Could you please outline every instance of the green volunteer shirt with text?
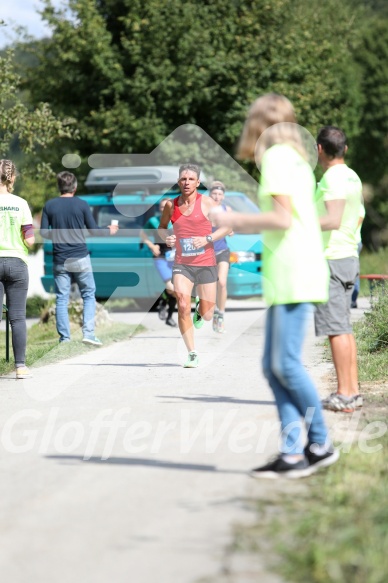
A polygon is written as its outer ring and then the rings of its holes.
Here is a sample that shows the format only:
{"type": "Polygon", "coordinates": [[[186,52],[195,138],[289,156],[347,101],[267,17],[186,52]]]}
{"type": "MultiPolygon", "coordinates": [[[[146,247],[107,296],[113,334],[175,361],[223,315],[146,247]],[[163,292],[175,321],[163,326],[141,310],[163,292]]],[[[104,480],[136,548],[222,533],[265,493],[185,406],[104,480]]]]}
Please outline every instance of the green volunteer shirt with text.
{"type": "Polygon", "coordinates": [[[336,200],[345,200],[345,205],[341,222],[340,228],[336,230],[322,232],[326,259],[332,260],[350,257],[358,257],[357,247],[358,243],[357,227],[360,214],[360,204],[362,204],[362,184],[357,174],[345,164],[336,164],[328,169],[324,174],[316,189],[316,202],[319,216],[323,216],[327,213],[325,202],[336,200]]]}
{"type": "Polygon", "coordinates": [[[0,194],[0,257],[16,257],[21,259],[27,263],[28,250],[24,242],[21,227],[24,225],[32,225],[32,219],[31,212],[26,200],[13,194],[0,194]]]}
{"type": "Polygon", "coordinates": [[[264,296],[268,304],[281,304],[311,302],[326,302],[328,298],[329,273],[327,263],[324,257],[322,239],[317,212],[314,202],[315,180],[310,166],[295,149],[287,145],[275,145],[266,151],[262,159],[261,178],[259,190],[259,202],[263,213],[273,210],[273,195],[286,195],[290,197],[292,209],[292,223],[288,230],[272,230],[263,232],[263,282],[264,296]]]}

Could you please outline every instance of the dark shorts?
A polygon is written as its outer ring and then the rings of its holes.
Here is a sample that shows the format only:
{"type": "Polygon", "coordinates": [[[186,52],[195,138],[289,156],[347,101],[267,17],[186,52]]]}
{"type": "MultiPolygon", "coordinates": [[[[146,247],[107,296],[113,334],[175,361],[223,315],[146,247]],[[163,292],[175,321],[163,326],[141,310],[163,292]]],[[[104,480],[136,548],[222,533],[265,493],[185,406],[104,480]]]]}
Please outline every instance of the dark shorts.
{"type": "Polygon", "coordinates": [[[183,275],[196,285],[199,284],[205,284],[217,282],[218,279],[217,268],[216,266],[190,266],[182,264],[175,264],[173,268],[173,279],[175,275],[183,275]]]}
{"type": "Polygon", "coordinates": [[[217,254],[216,255],[216,261],[218,265],[221,262],[225,262],[229,263],[230,259],[230,250],[228,249],[224,249],[226,250],[223,250],[217,254]]]}
{"type": "Polygon", "coordinates": [[[327,261],[330,271],[329,298],[327,304],[318,304],[315,313],[315,330],[317,336],[332,336],[352,333],[352,327],[350,319],[350,312],[351,298],[355,281],[359,273],[359,260],[355,257],[327,261]]]}

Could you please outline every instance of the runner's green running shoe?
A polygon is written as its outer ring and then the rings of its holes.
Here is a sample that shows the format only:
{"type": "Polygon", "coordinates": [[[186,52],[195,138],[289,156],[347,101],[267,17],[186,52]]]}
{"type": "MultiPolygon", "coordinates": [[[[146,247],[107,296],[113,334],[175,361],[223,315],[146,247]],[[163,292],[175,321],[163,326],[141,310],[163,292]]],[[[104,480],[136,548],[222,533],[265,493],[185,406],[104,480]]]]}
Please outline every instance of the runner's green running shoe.
{"type": "Polygon", "coordinates": [[[197,352],[193,351],[190,351],[188,355],[188,359],[184,365],[184,368],[194,368],[198,367],[199,361],[198,355],[197,352]]]}
{"type": "Polygon", "coordinates": [[[198,329],[202,327],[204,323],[204,321],[198,310],[199,302],[200,301],[198,296],[197,295],[195,300],[196,304],[194,313],[193,320],[194,327],[198,329]]]}

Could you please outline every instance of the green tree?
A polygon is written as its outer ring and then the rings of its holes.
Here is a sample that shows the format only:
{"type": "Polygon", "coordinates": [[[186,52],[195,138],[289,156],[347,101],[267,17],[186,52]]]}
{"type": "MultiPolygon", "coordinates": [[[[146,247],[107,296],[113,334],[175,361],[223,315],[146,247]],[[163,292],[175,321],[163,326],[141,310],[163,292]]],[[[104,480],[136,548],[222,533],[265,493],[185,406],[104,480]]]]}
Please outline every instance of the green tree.
{"type": "Polygon", "coordinates": [[[388,3],[384,0],[351,0],[355,4],[363,7],[372,15],[376,15],[379,17],[383,17],[388,18],[388,3]]]}
{"type": "Polygon", "coordinates": [[[362,71],[362,91],[364,98],[361,121],[362,130],[357,143],[358,145],[357,165],[363,179],[374,184],[378,183],[387,171],[388,147],[388,19],[373,19],[365,31],[361,42],[355,51],[355,58],[362,71]]]}
{"type": "MultiPolygon", "coordinates": [[[[16,73],[13,52],[8,50],[0,59],[0,158],[14,158],[25,174],[29,173],[36,179],[46,179],[52,176],[53,172],[50,164],[46,159],[45,153],[55,144],[64,139],[74,139],[77,135],[77,130],[73,128],[74,120],[67,118],[59,118],[53,114],[48,103],[38,103],[34,108],[27,105],[21,93],[21,77],[16,73]]],[[[28,199],[33,211],[41,208],[44,201],[42,187],[38,187],[29,189],[28,199]]],[[[17,193],[23,186],[23,182],[18,180],[16,184],[17,193]]]]}
{"type": "Polygon", "coordinates": [[[229,152],[233,152],[247,107],[262,92],[275,91],[286,94],[295,104],[300,123],[314,132],[324,123],[338,123],[354,136],[358,131],[360,97],[357,73],[354,69],[350,48],[357,40],[359,22],[347,5],[331,0],[325,2],[296,0],[237,0],[232,2],[193,0],[189,2],[164,0],[68,0],[69,12],[55,10],[47,0],[43,16],[52,28],[53,36],[37,46],[38,66],[29,72],[28,83],[34,104],[42,100],[48,100],[57,114],[77,117],[81,139],[80,150],[84,156],[97,152],[149,152],[180,124],[193,123],[201,127],[229,152]]]}
{"type": "MultiPolygon", "coordinates": [[[[9,152],[13,143],[16,139],[22,152],[32,155],[41,148],[47,148],[57,139],[74,137],[74,133],[71,128],[72,120],[68,119],[58,119],[52,112],[48,103],[40,103],[33,109],[29,108],[22,100],[18,91],[20,86],[20,78],[15,71],[13,60],[13,54],[10,50],[5,57],[0,57],[0,83],[1,87],[0,98],[0,153],[2,157],[6,156],[9,152]]],[[[38,165],[38,171],[44,171],[44,165],[38,165]]]]}
{"type": "Polygon", "coordinates": [[[388,183],[388,168],[387,164],[388,156],[388,18],[375,17],[368,21],[363,32],[361,41],[354,51],[354,57],[359,66],[362,73],[362,84],[363,104],[361,118],[361,131],[354,143],[354,165],[364,183],[368,183],[366,205],[367,214],[363,229],[363,241],[370,249],[376,249],[382,244],[388,245],[388,205],[387,201],[388,183]]]}

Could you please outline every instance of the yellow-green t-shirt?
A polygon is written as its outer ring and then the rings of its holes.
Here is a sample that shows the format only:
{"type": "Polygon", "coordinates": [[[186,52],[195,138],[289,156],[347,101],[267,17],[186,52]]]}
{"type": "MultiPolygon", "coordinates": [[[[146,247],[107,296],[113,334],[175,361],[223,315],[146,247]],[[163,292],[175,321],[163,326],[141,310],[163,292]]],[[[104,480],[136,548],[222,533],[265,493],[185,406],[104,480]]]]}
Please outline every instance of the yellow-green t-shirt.
{"type": "Polygon", "coordinates": [[[0,194],[0,257],[18,257],[27,263],[28,250],[24,242],[21,227],[24,225],[32,225],[32,216],[27,201],[22,198],[12,194],[0,194]]]}
{"type": "Polygon", "coordinates": [[[268,304],[281,304],[311,302],[326,302],[328,298],[329,275],[327,263],[324,257],[322,239],[318,216],[314,202],[315,182],[311,168],[296,150],[287,145],[275,145],[266,151],[262,160],[262,173],[259,191],[259,202],[263,213],[273,210],[273,195],[286,195],[290,197],[292,208],[292,223],[288,230],[271,230],[263,232],[263,282],[264,296],[268,304]]]}
{"type": "Polygon", "coordinates": [[[323,216],[327,213],[325,205],[325,201],[341,200],[345,200],[345,205],[341,222],[340,228],[336,230],[322,232],[325,250],[325,257],[330,260],[351,257],[358,257],[357,247],[358,243],[357,229],[360,212],[360,204],[362,204],[362,184],[357,174],[345,164],[338,164],[331,167],[326,171],[316,189],[316,200],[319,216],[323,216]]]}

